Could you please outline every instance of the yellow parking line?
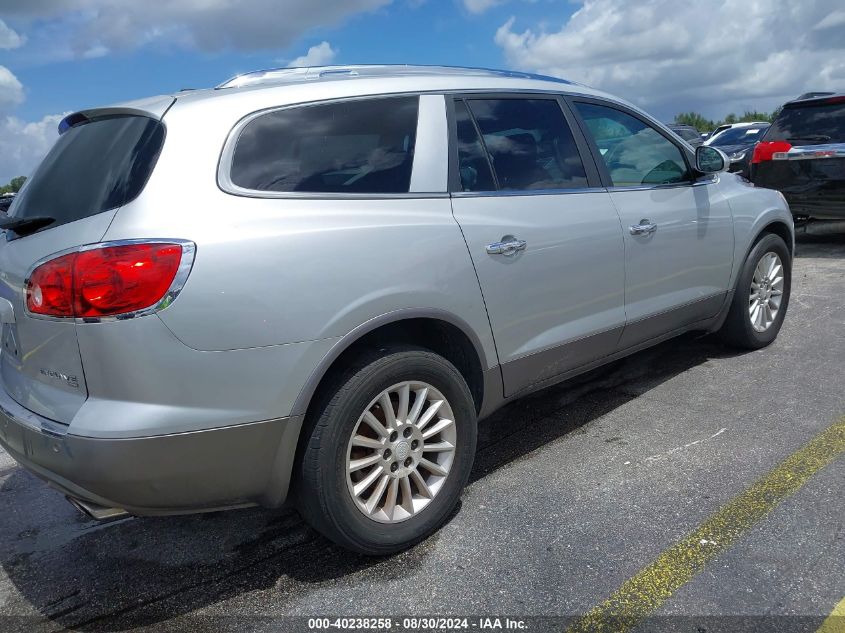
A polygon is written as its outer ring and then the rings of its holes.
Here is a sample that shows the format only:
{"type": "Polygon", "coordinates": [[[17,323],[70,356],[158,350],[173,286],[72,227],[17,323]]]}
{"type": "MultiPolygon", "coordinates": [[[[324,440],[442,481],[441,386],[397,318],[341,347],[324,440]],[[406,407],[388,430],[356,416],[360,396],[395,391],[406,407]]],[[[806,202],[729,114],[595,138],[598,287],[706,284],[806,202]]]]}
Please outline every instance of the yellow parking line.
{"type": "Polygon", "coordinates": [[[731,546],[742,534],[761,520],[784,500],[795,492],[814,475],[845,451],[845,416],[817,435],[808,443],[725,505],[686,537],[660,554],[656,560],[622,584],[616,592],[576,621],[568,630],[572,632],[618,632],[630,629],[656,610],[678,589],[699,573],[708,561],[731,546]]]}
{"type": "Polygon", "coordinates": [[[817,633],[845,633],[845,596],[838,604],[837,604],[818,630],[817,633]]]}

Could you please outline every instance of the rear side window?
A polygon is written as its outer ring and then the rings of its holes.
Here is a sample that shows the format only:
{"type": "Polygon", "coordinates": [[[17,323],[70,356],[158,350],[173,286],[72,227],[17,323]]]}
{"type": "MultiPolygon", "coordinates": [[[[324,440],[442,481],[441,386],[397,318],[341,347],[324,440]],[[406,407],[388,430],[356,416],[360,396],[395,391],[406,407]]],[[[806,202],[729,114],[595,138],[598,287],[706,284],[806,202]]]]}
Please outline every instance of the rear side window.
{"type": "Polygon", "coordinates": [[[765,141],[788,141],[792,143],[845,143],[845,102],[840,101],[826,104],[821,103],[796,107],[788,106],[784,108],[770,128],[765,137],[765,141]]]}
{"type": "Polygon", "coordinates": [[[485,150],[466,105],[464,101],[456,101],[455,110],[459,172],[463,191],[494,191],[496,187],[485,150]]]}
{"type": "Polygon", "coordinates": [[[418,97],[396,97],[342,102],[282,109],[258,116],[245,125],[237,141],[233,155],[230,176],[233,184],[244,189],[273,192],[362,193],[408,193],[410,184],[418,113],[418,97]]]}
{"type": "Polygon", "coordinates": [[[482,135],[483,141],[492,163],[499,189],[506,190],[528,190],[582,188],[587,186],[586,173],[571,131],[556,100],[548,99],[468,99],[467,103],[482,135]]]}
{"type": "Polygon", "coordinates": [[[74,126],[62,134],[35,172],[27,181],[9,211],[10,215],[17,218],[45,216],[55,219],[47,228],[74,221],[122,206],[137,197],[142,190],[154,167],[165,137],[165,127],[157,120],[139,116],[117,116],[90,121],[74,126]]]}
{"type": "Polygon", "coordinates": [[[690,180],[688,168],[680,148],[652,127],[639,119],[614,108],[588,103],[575,102],[576,106],[597,146],[614,186],[634,186],[678,183],[690,180]]]}

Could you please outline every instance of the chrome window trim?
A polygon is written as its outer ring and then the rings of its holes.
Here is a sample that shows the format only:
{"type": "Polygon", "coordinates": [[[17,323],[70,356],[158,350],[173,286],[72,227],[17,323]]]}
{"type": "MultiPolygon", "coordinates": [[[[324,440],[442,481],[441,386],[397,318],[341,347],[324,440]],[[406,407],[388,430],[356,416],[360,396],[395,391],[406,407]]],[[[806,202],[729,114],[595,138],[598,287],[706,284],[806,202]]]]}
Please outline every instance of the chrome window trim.
{"type": "Polygon", "coordinates": [[[637,191],[648,190],[669,189],[705,186],[718,183],[719,179],[716,174],[712,177],[695,180],[688,180],[675,183],[671,183],[651,185],[612,186],[606,189],[610,192],[637,191]]]}
{"type": "Polygon", "coordinates": [[[59,251],[44,257],[35,262],[28,270],[24,281],[22,293],[22,301],[25,315],[34,319],[82,324],[121,321],[153,314],[165,309],[171,305],[183,289],[194,263],[196,251],[196,244],[192,241],[181,239],[151,238],[153,239],[131,239],[117,240],[88,244],[59,251]],[[62,317],[33,313],[27,308],[26,291],[33,271],[41,265],[64,255],[111,247],[138,244],[159,244],[162,243],[182,245],[182,255],[179,267],[172,283],[161,299],[157,303],[142,309],[111,316],[95,317],[62,317]]]}
{"type": "MultiPolygon", "coordinates": [[[[446,179],[442,191],[425,191],[401,193],[276,192],[251,189],[240,187],[231,181],[231,166],[234,153],[240,133],[247,124],[257,117],[273,112],[292,108],[351,101],[408,96],[419,96],[431,95],[444,97],[444,109],[446,95],[485,95],[490,93],[519,95],[524,94],[545,95],[551,97],[571,96],[584,97],[594,97],[585,93],[546,89],[502,89],[479,89],[437,89],[426,91],[379,93],[306,101],[265,108],[251,112],[236,122],[227,135],[218,163],[217,174],[218,188],[226,193],[240,197],[276,199],[323,200],[411,199],[440,198],[448,198],[448,166],[446,179]]],[[[448,142],[448,119],[444,119],[444,133],[448,142]]],[[[448,156],[448,146],[444,156],[448,156]]]]}
{"type": "Polygon", "coordinates": [[[528,190],[508,190],[486,191],[457,191],[450,194],[454,198],[493,197],[513,197],[517,196],[552,195],[584,194],[593,193],[604,193],[608,191],[605,187],[588,187],[586,188],[546,189],[528,190]]]}
{"type": "MultiPolygon", "coordinates": [[[[417,125],[417,140],[419,136],[423,109],[421,96],[444,96],[440,90],[431,92],[395,93],[370,95],[318,100],[272,107],[255,111],[240,119],[232,128],[227,136],[218,164],[217,183],[219,188],[226,193],[243,197],[275,199],[325,200],[370,199],[407,199],[441,197],[448,197],[446,175],[443,178],[441,191],[427,191],[395,193],[302,192],[266,191],[241,187],[231,180],[231,169],[237,143],[244,128],[255,119],[274,112],[296,108],[384,98],[416,97],[420,98],[417,125]]],[[[431,133],[432,116],[426,115],[426,133],[431,133]]],[[[410,184],[413,187],[417,164],[415,155],[410,184]]],[[[447,137],[445,106],[444,97],[443,134],[447,137]]]]}

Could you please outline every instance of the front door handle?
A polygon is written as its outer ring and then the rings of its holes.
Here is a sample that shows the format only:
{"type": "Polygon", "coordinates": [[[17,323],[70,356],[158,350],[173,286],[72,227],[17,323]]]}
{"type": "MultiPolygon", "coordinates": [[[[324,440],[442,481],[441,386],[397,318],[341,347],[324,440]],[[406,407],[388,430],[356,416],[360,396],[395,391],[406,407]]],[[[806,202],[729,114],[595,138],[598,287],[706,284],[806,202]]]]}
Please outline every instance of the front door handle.
{"type": "Polygon", "coordinates": [[[651,222],[647,219],[642,219],[639,224],[634,224],[629,227],[630,233],[633,235],[645,235],[653,233],[657,230],[657,224],[651,222]]]}
{"type": "Polygon", "coordinates": [[[492,243],[487,245],[486,250],[487,254],[500,254],[506,256],[512,256],[519,251],[525,250],[527,243],[525,240],[518,239],[512,236],[504,236],[501,241],[492,243]]]}

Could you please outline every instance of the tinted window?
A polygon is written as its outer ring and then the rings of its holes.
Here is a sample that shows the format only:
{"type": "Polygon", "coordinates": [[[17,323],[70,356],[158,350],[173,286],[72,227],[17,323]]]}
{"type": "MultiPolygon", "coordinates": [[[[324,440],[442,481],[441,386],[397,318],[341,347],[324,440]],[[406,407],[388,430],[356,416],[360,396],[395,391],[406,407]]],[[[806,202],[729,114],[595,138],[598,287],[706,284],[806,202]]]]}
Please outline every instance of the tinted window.
{"type": "Polygon", "coordinates": [[[412,167],[418,109],[418,97],[399,97],[290,108],[276,111],[257,117],[245,126],[237,142],[231,169],[231,180],[237,186],[254,190],[285,192],[408,193],[412,167]]]}
{"type": "Polygon", "coordinates": [[[836,103],[784,108],[772,125],[765,137],[767,141],[786,140],[791,142],[840,143],[845,142],[845,103],[841,102],[836,103]]]}
{"type": "Polygon", "coordinates": [[[466,105],[463,101],[456,101],[455,106],[459,171],[463,191],[488,191],[497,190],[484,148],[466,105]]]}
{"type": "Polygon", "coordinates": [[[674,130],[679,136],[685,140],[689,141],[693,141],[700,140],[700,136],[697,132],[692,129],[688,128],[679,128],[674,130]]]}
{"type": "Polygon", "coordinates": [[[655,129],[636,118],[613,108],[592,104],[576,103],[577,108],[596,143],[614,186],[629,186],[676,183],[689,179],[687,166],[680,148],[666,138],[655,129]]]}
{"type": "Polygon", "coordinates": [[[751,144],[761,140],[769,126],[767,125],[761,125],[750,127],[734,127],[723,132],[708,145],[715,146],[724,146],[744,144],[751,144]]]}
{"type": "Polygon", "coordinates": [[[150,118],[135,116],[121,116],[96,120],[73,127],[62,134],[35,172],[26,182],[9,211],[10,215],[21,218],[43,216],[54,218],[55,222],[48,226],[56,226],[122,206],[139,195],[152,171],[164,140],[164,126],[159,122],[150,118]]]}
{"type": "Polygon", "coordinates": [[[499,188],[506,190],[522,190],[580,188],[588,186],[585,171],[570,130],[556,101],[547,99],[520,99],[478,100],[467,100],[482,135],[493,165],[499,188]]]}

